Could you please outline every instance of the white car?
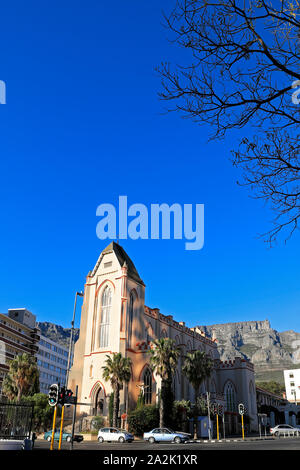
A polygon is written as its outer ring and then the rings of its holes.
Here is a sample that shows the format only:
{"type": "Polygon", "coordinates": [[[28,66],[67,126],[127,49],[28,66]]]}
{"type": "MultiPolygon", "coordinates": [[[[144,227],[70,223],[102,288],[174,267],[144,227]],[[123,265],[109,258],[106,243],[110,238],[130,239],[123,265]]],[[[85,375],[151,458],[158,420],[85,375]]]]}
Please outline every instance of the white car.
{"type": "Polygon", "coordinates": [[[276,427],[270,429],[270,434],[275,436],[286,435],[294,435],[299,436],[300,434],[300,429],[297,428],[286,424],[282,424],[275,426],[276,427]]]}
{"type": "Polygon", "coordinates": [[[125,430],[120,429],[112,427],[108,427],[104,428],[101,428],[98,432],[98,442],[101,443],[106,442],[117,442],[122,443],[127,442],[131,442],[134,440],[134,436],[130,433],[125,430]]]}

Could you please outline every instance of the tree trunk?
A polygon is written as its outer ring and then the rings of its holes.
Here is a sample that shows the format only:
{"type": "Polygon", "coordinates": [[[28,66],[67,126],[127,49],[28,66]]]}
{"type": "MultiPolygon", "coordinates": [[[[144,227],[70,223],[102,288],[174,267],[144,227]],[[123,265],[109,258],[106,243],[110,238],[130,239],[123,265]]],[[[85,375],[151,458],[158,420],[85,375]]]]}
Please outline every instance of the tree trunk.
{"type": "Polygon", "coordinates": [[[195,389],[195,405],[194,422],[194,439],[195,441],[198,437],[197,430],[197,423],[199,411],[198,410],[198,401],[199,387],[198,387],[196,388],[195,389]]]}
{"type": "Polygon", "coordinates": [[[119,386],[117,385],[114,390],[114,394],[113,411],[113,427],[117,427],[118,416],[119,412],[119,386]]]}
{"type": "Polygon", "coordinates": [[[164,408],[163,391],[163,382],[162,380],[160,395],[160,421],[159,425],[161,429],[162,428],[164,427],[164,408]]]}
{"type": "Polygon", "coordinates": [[[21,387],[17,387],[18,392],[17,397],[17,402],[19,403],[21,400],[22,395],[22,391],[23,391],[21,387]]]}

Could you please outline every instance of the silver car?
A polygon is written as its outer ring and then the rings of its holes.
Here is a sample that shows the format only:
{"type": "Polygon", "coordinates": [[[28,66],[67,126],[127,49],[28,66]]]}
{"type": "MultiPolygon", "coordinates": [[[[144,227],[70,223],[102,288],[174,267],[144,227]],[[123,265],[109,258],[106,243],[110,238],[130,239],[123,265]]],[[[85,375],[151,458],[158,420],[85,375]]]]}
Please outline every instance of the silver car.
{"type": "Polygon", "coordinates": [[[144,433],[143,439],[148,442],[154,444],[152,443],[163,442],[173,442],[179,444],[187,441],[191,438],[190,434],[185,433],[181,432],[175,432],[167,428],[156,428],[151,431],[146,433],[144,433]]]}
{"type": "Polygon", "coordinates": [[[282,424],[275,426],[276,427],[270,429],[270,434],[276,436],[284,435],[288,435],[299,436],[300,434],[300,429],[297,428],[289,425],[287,424],[282,424]]]}
{"type": "Polygon", "coordinates": [[[122,443],[127,442],[131,442],[134,440],[134,436],[130,433],[125,430],[112,427],[107,427],[105,428],[101,428],[98,432],[98,441],[99,443],[103,443],[104,441],[109,442],[117,442],[122,443]]]}

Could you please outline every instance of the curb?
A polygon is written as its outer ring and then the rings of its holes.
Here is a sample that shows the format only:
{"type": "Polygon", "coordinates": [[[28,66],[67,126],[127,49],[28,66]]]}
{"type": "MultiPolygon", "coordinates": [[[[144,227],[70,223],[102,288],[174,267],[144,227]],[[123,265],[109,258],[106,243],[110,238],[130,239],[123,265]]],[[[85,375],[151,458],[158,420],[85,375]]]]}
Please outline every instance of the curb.
{"type": "Polygon", "coordinates": [[[262,438],[256,437],[258,438],[248,438],[244,440],[241,438],[233,439],[235,438],[229,439],[224,439],[216,440],[218,439],[207,440],[209,439],[201,440],[190,440],[185,442],[186,444],[190,444],[195,443],[193,444],[200,443],[215,443],[242,442],[264,441],[269,440],[274,440],[276,439],[272,437],[262,438]]]}

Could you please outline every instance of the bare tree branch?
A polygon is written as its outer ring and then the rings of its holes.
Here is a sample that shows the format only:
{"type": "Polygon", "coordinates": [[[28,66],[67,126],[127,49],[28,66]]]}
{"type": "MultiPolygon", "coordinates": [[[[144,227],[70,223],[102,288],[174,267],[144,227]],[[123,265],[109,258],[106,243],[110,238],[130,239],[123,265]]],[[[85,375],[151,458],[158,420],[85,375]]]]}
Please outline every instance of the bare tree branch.
{"type": "Polygon", "coordinates": [[[164,16],[167,29],[172,33],[172,42],[186,51],[186,60],[184,64],[172,66],[168,63],[162,63],[158,70],[162,79],[162,89],[158,96],[169,104],[168,111],[176,111],[198,123],[209,124],[212,131],[211,139],[224,137],[228,130],[244,128],[247,124],[257,128],[256,138],[252,143],[244,139],[239,149],[233,152],[235,165],[242,168],[244,177],[242,184],[249,185],[256,194],[270,203],[275,215],[275,228],[265,236],[271,244],[282,229],[288,232],[286,239],[298,228],[299,208],[299,169],[300,151],[297,142],[299,138],[300,106],[292,102],[292,83],[300,79],[300,0],[177,0],[173,12],[164,16]]]}

